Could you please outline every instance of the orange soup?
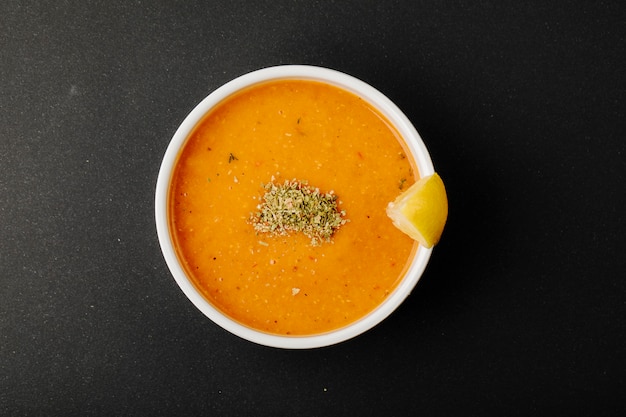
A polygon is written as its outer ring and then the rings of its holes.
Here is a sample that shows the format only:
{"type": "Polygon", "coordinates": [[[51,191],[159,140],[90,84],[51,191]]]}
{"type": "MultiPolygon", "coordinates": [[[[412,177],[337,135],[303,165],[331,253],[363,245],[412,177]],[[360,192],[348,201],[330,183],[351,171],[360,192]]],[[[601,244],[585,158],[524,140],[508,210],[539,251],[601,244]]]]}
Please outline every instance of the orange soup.
{"type": "Polygon", "coordinates": [[[393,226],[385,211],[386,204],[417,180],[414,165],[397,132],[381,114],[366,102],[351,93],[324,83],[300,80],[286,80],[265,83],[251,87],[223,101],[202,120],[187,140],[178,158],[169,190],[169,219],[177,254],[187,273],[209,302],[235,320],[254,329],[280,335],[309,335],[322,333],[343,327],[363,317],[383,302],[400,280],[417,248],[417,244],[393,226]],[[265,184],[294,179],[305,181],[322,192],[336,195],[338,205],[347,220],[329,240],[314,245],[304,233],[273,235],[256,231],[250,219],[257,211],[263,197],[265,184]]]}

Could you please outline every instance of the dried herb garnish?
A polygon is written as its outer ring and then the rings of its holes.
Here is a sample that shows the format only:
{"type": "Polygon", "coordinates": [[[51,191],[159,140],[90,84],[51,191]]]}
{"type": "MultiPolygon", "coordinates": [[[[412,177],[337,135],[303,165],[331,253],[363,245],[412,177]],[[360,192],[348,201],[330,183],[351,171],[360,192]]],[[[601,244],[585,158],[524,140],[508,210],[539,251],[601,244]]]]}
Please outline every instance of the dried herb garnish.
{"type": "Polygon", "coordinates": [[[251,215],[250,220],[257,232],[275,235],[286,235],[292,232],[301,232],[311,239],[311,244],[315,247],[323,242],[330,242],[332,236],[340,226],[349,221],[344,210],[339,210],[337,203],[337,197],[333,192],[323,193],[317,188],[309,186],[307,182],[294,180],[286,180],[281,184],[275,184],[273,180],[269,183],[263,185],[265,192],[261,203],[257,207],[258,211],[251,215]]]}

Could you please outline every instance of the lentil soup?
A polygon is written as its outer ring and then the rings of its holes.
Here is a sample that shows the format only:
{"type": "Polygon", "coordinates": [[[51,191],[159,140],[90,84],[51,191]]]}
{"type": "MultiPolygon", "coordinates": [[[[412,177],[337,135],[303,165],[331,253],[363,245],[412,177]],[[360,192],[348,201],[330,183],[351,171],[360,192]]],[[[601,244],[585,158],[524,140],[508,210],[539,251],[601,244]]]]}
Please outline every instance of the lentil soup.
{"type": "Polygon", "coordinates": [[[385,212],[386,204],[415,182],[418,172],[399,135],[378,111],[354,94],[323,82],[298,80],[281,80],[255,85],[224,100],[197,125],[179,154],[170,184],[168,216],[177,255],[190,278],[211,304],[238,322],[255,329],[278,335],[314,335],[341,328],[363,317],[380,305],[400,281],[417,249],[417,243],[395,228],[385,212]],[[275,235],[257,231],[251,220],[259,210],[267,183],[281,184],[295,179],[336,197],[337,208],[345,213],[345,221],[329,239],[316,242],[301,232],[275,235]]]}

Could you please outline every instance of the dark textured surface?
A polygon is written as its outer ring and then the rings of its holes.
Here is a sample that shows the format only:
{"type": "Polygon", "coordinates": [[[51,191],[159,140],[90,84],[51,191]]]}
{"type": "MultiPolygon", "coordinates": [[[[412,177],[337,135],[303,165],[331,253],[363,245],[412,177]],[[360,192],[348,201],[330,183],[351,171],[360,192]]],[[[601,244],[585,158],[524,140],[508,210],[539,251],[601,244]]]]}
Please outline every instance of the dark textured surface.
{"type": "Polygon", "coordinates": [[[626,87],[626,6],[617,1],[588,2],[296,1],[145,1],[44,2],[4,0],[0,8],[0,415],[545,415],[624,415],[626,408],[626,283],[625,279],[626,87]],[[206,94],[234,77],[265,66],[291,63],[317,64],[347,72],[372,84],[396,102],[418,128],[448,188],[451,218],[423,279],[403,306],[380,326],[360,337],[337,346],[312,351],[283,351],[253,345],[221,330],[198,312],[175,285],[160,254],[153,218],[153,194],[160,160],[177,125],[206,94]]]}

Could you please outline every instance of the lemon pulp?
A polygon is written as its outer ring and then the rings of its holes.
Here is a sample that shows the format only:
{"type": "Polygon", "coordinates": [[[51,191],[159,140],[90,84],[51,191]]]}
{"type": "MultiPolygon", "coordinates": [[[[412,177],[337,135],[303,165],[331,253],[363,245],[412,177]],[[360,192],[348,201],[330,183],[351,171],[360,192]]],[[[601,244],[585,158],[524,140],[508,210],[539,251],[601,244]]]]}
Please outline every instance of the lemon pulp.
{"type": "Polygon", "coordinates": [[[442,180],[438,174],[434,174],[420,179],[400,195],[392,202],[388,204],[386,211],[396,227],[417,241],[426,248],[431,248],[439,242],[448,216],[448,202],[445,187],[442,180]]]}

